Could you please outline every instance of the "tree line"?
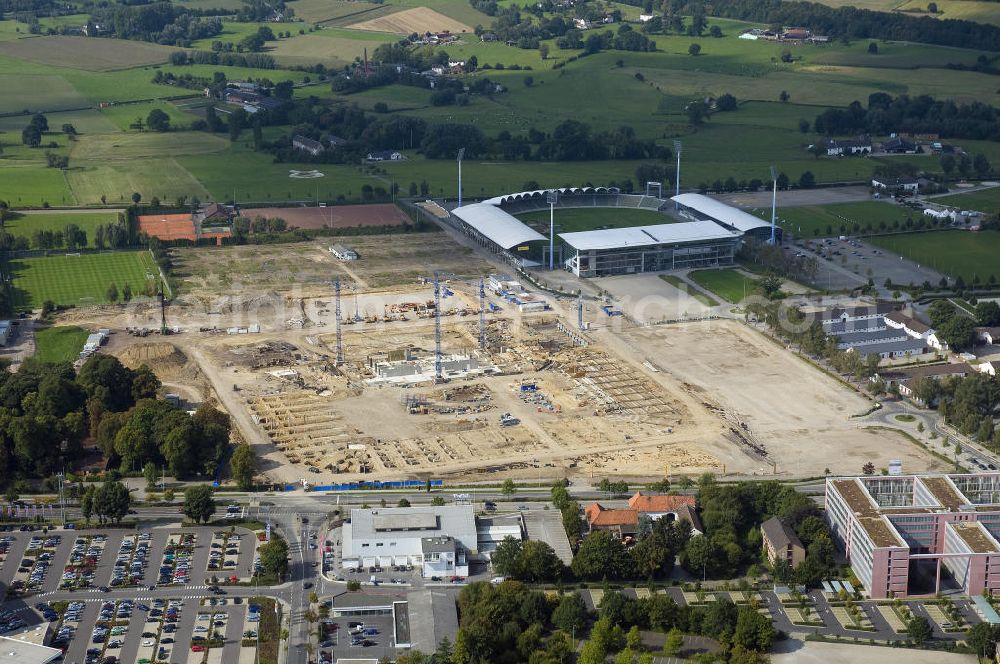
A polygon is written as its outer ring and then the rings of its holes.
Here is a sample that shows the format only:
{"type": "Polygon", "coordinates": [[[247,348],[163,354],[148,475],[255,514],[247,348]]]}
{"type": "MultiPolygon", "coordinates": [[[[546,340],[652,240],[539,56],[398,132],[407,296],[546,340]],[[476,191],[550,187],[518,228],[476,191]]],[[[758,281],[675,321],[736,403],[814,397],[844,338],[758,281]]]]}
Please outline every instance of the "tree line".
{"type": "Polygon", "coordinates": [[[807,26],[814,33],[845,39],[878,39],[915,42],[965,48],[971,45],[990,51],[1000,51],[1000,27],[964,20],[913,17],[897,12],[892,13],[862,9],[849,6],[835,8],[813,2],[783,2],[779,0],[717,0],[711,4],[711,12],[716,16],[779,26],[807,26]]]}
{"type": "Polygon", "coordinates": [[[860,133],[883,135],[902,132],[917,133],[935,133],[945,137],[1000,141],[1000,109],[981,102],[959,104],[952,100],[937,100],[927,95],[914,96],[903,95],[893,98],[890,94],[878,92],[868,96],[867,108],[858,101],[854,101],[845,109],[828,109],[817,116],[813,125],[816,132],[829,135],[846,135],[860,133]]]}
{"type": "Polygon", "coordinates": [[[666,594],[654,594],[647,598],[633,599],[616,590],[606,589],[599,607],[599,618],[589,611],[578,592],[547,595],[515,581],[506,581],[499,584],[475,583],[463,588],[458,597],[460,621],[454,644],[445,638],[431,657],[414,650],[399,660],[399,664],[476,664],[488,662],[492,664],[560,664],[573,659],[578,639],[587,639],[574,660],[581,664],[603,664],[609,656],[616,653],[615,662],[652,663],[654,654],[643,647],[640,630],[654,630],[667,634],[665,654],[672,657],[680,654],[685,633],[705,636],[719,641],[723,660],[742,663],[762,661],[763,653],[769,652],[775,633],[770,618],[759,614],[754,606],[739,607],[725,599],[704,606],[679,606],[666,594]]]}

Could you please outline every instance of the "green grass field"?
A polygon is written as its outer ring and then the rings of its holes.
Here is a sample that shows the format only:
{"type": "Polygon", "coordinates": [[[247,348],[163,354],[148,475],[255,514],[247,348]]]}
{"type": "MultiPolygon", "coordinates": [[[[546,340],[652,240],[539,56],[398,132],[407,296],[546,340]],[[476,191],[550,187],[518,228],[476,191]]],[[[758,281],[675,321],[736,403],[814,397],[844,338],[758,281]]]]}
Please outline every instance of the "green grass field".
{"type": "Polygon", "coordinates": [[[754,292],[758,284],[757,280],[749,278],[734,269],[711,269],[707,270],[696,270],[688,273],[687,277],[692,281],[718,295],[723,299],[732,303],[738,303],[743,300],[745,296],[754,292]]]}
{"type": "Polygon", "coordinates": [[[150,254],[146,250],[108,253],[75,255],[60,255],[44,257],[15,259],[10,262],[10,269],[13,279],[16,306],[24,308],[38,308],[48,300],[60,305],[74,305],[85,306],[107,302],[106,293],[110,284],[115,284],[120,293],[126,283],[130,284],[134,293],[142,293],[149,278],[158,279],[159,272],[150,254]]]}
{"type": "Polygon", "coordinates": [[[152,109],[158,109],[164,112],[170,117],[171,127],[176,129],[190,126],[191,122],[197,118],[193,114],[185,112],[170,102],[145,102],[140,103],[110,106],[100,110],[100,114],[110,123],[119,130],[125,132],[136,132],[129,127],[140,117],[144,123],[152,109]]]}
{"type": "Polygon", "coordinates": [[[953,277],[961,276],[970,285],[977,274],[984,284],[990,275],[1000,276],[1000,232],[992,231],[973,232],[957,231],[934,231],[932,232],[907,234],[870,238],[870,242],[885,249],[898,253],[916,262],[953,277]]]}
{"type": "Polygon", "coordinates": [[[85,342],[90,333],[86,330],[76,326],[56,326],[35,331],[36,352],[34,357],[38,360],[44,362],[68,362],[76,360],[83,348],[85,342]]]}
{"type": "Polygon", "coordinates": [[[685,281],[680,277],[676,275],[668,275],[660,274],[660,278],[673,286],[682,292],[687,294],[706,306],[716,306],[720,303],[700,291],[694,289],[685,281]]]}
{"type": "Polygon", "coordinates": [[[995,215],[1000,209],[1000,186],[988,189],[966,193],[962,193],[930,199],[935,203],[958,207],[966,210],[971,209],[995,215]]]}
{"type": "Polygon", "coordinates": [[[38,230],[61,231],[69,224],[75,224],[87,234],[88,246],[93,246],[94,232],[97,225],[102,224],[114,223],[117,219],[117,214],[105,211],[93,212],[40,212],[20,213],[16,218],[7,220],[2,227],[4,231],[16,237],[25,237],[30,239],[33,233],[38,230]]]}
{"type": "MultiPolygon", "coordinates": [[[[778,222],[784,229],[796,236],[805,238],[837,236],[843,234],[854,234],[863,230],[870,224],[873,230],[878,230],[881,223],[885,223],[887,228],[891,228],[894,221],[905,222],[907,218],[918,218],[919,214],[907,208],[887,202],[864,202],[817,206],[779,208],[777,212],[778,222]]],[[[770,220],[770,209],[753,209],[752,213],[768,221],[770,220]]]]}
{"type": "MultiPolygon", "coordinates": [[[[617,228],[673,223],[673,218],[648,210],[612,208],[569,208],[555,210],[554,221],[557,233],[585,231],[598,229],[617,228]]],[[[526,224],[533,227],[544,227],[547,234],[550,217],[548,209],[518,214],[518,218],[526,224]]]]}

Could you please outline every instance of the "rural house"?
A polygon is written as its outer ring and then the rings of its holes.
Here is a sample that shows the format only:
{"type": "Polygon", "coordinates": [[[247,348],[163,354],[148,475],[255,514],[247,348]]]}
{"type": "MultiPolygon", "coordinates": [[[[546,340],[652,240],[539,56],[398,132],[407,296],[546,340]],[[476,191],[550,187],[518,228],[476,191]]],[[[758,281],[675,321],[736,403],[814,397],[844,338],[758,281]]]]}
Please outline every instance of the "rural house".
{"type": "Polygon", "coordinates": [[[644,514],[655,520],[665,517],[675,521],[684,520],[691,524],[695,534],[703,534],[704,530],[696,513],[696,501],[693,496],[665,495],[645,495],[637,491],[628,501],[629,507],[640,514],[644,514]]]}
{"type": "Polygon", "coordinates": [[[874,178],[871,180],[872,188],[892,190],[898,189],[907,192],[914,193],[918,191],[919,185],[917,178],[909,176],[904,176],[893,178],[874,178]]]}
{"type": "Polygon", "coordinates": [[[299,135],[294,135],[292,142],[293,148],[302,151],[307,152],[313,156],[317,156],[325,150],[324,146],[318,141],[299,135]]]}
{"type": "Polygon", "coordinates": [[[638,511],[631,509],[610,509],[603,507],[600,503],[594,502],[585,509],[589,534],[598,531],[607,531],[612,533],[616,538],[621,539],[634,536],[636,532],[638,523],[638,511]]]}
{"type": "Polygon", "coordinates": [[[865,136],[852,139],[829,139],[826,144],[827,156],[861,155],[870,154],[872,150],[872,145],[870,137],[865,136]]]}
{"type": "Polygon", "coordinates": [[[769,563],[773,565],[779,560],[783,560],[793,569],[805,560],[805,550],[800,540],[793,529],[776,517],[772,517],[763,523],[760,529],[764,552],[769,563]]]}

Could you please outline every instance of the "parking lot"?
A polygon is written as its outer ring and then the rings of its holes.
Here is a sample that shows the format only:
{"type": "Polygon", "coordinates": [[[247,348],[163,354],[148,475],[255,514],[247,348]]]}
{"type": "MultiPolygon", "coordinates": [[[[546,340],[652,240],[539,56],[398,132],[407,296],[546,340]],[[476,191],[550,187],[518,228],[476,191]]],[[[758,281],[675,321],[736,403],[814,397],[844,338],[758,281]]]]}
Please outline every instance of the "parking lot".
{"type": "Polygon", "coordinates": [[[245,634],[257,635],[249,611],[249,598],[214,594],[209,589],[210,584],[249,580],[255,564],[257,538],[252,531],[205,527],[187,528],[172,527],[129,531],[109,528],[84,530],[26,531],[0,532],[0,582],[31,593],[24,602],[14,599],[5,603],[0,613],[0,633],[40,622],[52,622],[54,646],[67,648],[65,661],[92,664],[120,662],[146,664],[153,661],[224,664],[253,661],[253,647],[240,646],[245,634]]]}

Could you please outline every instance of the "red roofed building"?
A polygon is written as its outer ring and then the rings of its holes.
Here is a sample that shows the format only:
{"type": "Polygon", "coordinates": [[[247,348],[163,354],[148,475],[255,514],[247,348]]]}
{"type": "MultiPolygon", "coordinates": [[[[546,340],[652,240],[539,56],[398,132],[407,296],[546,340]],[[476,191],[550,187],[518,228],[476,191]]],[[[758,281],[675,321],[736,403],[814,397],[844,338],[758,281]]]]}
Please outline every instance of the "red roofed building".
{"type": "Polygon", "coordinates": [[[621,539],[627,536],[634,536],[636,532],[638,523],[638,512],[632,509],[608,509],[596,502],[585,508],[585,514],[587,519],[589,532],[602,531],[610,531],[617,537],[621,539]]]}

